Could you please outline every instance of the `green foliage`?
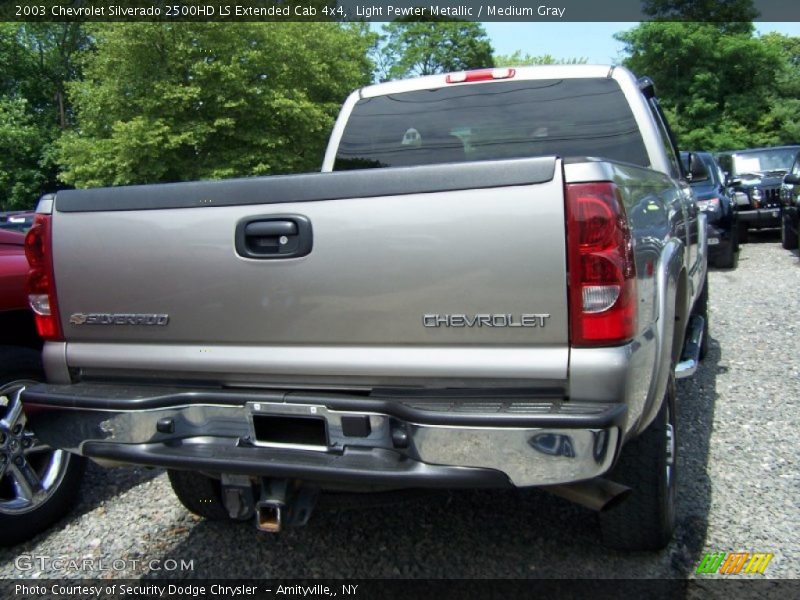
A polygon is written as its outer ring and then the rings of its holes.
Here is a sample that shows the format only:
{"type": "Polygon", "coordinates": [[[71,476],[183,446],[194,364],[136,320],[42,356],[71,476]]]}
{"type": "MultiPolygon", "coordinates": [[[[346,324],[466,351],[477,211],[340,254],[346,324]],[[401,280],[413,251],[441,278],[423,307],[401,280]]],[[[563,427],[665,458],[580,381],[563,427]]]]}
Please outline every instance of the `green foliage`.
{"type": "Polygon", "coordinates": [[[41,136],[47,133],[45,129],[36,123],[25,99],[19,98],[0,97],[0,210],[8,210],[28,208],[33,206],[45,181],[44,169],[40,166],[42,151],[41,136]]]}
{"type": "Polygon", "coordinates": [[[665,22],[648,22],[616,35],[624,44],[628,57],[624,63],[637,75],[649,75],[655,82],[657,92],[683,148],[710,150],[774,144],[789,141],[797,121],[791,119],[791,94],[797,81],[797,71],[786,68],[790,51],[781,51],[781,44],[789,41],[754,38],[750,33],[724,33],[716,23],[665,22]]]}
{"type": "Polygon", "coordinates": [[[377,52],[377,58],[379,77],[381,81],[494,66],[493,57],[493,50],[485,30],[481,24],[476,22],[452,22],[437,20],[416,22],[407,22],[397,21],[383,25],[384,43],[377,52]]]}
{"type": "Polygon", "coordinates": [[[91,46],[91,42],[81,23],[25,23],[18,27],[16,33],[18,42],[25,50],[23,61],[17,65],[18,71],[16,81],[19,85],[19,91],[31,104],[35,109],[49,112],[48,118],[55,121],[63,129],[71,123],[71,109],[66,98],[66,82],[79,78],[81,73],[77,58],[78,54],[91,46]],[[24,71],[19,73],[21,67],[24,71]]]}
{"type": "Polygon", "coordinates": [[[643,0],[643,12],[656,20],[664,19],[712,23],[721,31],[728,33],[752,33],[753,29],[752,21],[760,15],[754,7],[752,0],[643,0]]]}
{"type": "Polygon", "coordinates": [[[523,54],[519,49],[510,55],[494,55],[494,63],[496,67],[511,66],[528,66],[545,65],[568,64],[586,64],[588,59],[584,57],[579,58],[561,59],[557,59],[549,54],[534,56],[527,53],[523,54]]]}
{"type": "Polygon", "coordinates": [[[778,142],[786,144],[800,143],[800,37],[791,37],[775,33],[762,36],[761,41],[779,53],[782,59],[773,90],[773,95],[770,100],[771,108],[767,123],[776,133],[778,142]]]}
{"type": "Polygon", "coordinates": [[[84,79],[68,86],[77,110],[77,126],[60,139],[61,179],[78,187],[215,178],[318,170],[331,127],[342,101],[354,89],[369,82],[373,68],[366,54],[375,39],[365,26],[310,22],[302,23],[238,23],[234,24],[170,23],[95,24],[91,31],[96,40],[96,50],[85,57],[84,79]]]}
{"type": "Polygon", "coordinates": [[[58,186],[54,144],[63,129],[69,126],[72,120],[72,110],[65,93],[66,82],[80,76],[76,55],[90,45],[81,25],[76,23],[0,23],[0,210],[31,208],[43,192],[53,190],[58,186]]]}

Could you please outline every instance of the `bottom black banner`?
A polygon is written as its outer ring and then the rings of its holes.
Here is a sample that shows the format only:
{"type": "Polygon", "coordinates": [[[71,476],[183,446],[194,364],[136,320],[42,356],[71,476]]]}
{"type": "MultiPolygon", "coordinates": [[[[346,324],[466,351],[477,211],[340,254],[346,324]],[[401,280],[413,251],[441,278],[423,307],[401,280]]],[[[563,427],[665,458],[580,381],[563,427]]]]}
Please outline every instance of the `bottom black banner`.
{"type": "Polygon", "coordinates": [[[593,599],[632,597],[653,600],[664,598],[775,598],[800,597],[800,581],[753,579],[635,580],[629,579],[525,580],[260,580],[90,580],[63,579],[59,580],[0,580],[0,598],[7,600],[68,600],[101,599],[125,600],[178,599],[207,600],[230,599],[268,600],[291,599],[403,600],[434,597],[438,600],[461,599],[508,599],[512,598],[593,599]]]}

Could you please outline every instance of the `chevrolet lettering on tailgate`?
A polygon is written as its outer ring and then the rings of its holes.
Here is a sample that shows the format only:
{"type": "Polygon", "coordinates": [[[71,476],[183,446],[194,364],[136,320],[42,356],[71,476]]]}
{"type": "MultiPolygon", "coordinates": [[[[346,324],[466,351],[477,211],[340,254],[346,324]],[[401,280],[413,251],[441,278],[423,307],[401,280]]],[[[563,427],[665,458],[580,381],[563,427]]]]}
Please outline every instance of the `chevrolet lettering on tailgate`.
{"type": "Polygon", "coordinates": [[[505,314],[476,314],[472,315],[462,314],[425,314],[423,318],[423,326],[429,327],[544,327],[551,314],[523,314],[519,315],[505,314]]]}

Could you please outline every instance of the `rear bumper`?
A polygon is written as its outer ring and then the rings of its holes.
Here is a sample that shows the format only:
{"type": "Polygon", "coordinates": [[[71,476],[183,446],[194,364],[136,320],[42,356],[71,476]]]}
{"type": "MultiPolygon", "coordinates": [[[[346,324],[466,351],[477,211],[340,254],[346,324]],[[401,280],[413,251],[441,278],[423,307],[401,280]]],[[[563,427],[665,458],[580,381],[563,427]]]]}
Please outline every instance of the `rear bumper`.
{"type": "Polygon", "coordinates": [[[100,460],[209,472],[304,479],[312,481],[399,487],[485,487],[553,485],[591,479],[608,471],[616,457],[627,412],[625,404],[563,402],[557,399],[420,397],[376,398],[339,394],[205,390],[79,384],[75,385],[37,385],[24,390],[23,397],[32,427],[44,443],[100,460]],[[255,426],[265,420],[296,424],[296,419],[314,419],[322,437],[311,444],[308,439],[275,440],[255,426]]]}

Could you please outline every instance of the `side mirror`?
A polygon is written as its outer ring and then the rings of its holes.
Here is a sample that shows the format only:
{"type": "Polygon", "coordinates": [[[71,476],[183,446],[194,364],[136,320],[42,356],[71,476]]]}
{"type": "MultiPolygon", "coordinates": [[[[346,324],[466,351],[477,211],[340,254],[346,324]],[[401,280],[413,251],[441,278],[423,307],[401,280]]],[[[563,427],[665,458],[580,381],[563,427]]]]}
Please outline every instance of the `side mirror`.
{"type": "Polygon", "coordinates": [[[796,185],[800,184],[800,176],[790,173],[786,175],[785,175],[783,179],[783,182],[787,184],[796,185]]]}
{"type": "Polygon", "coordinates": [[[706,181],[710,179],[708,171],[702,160],[694,153],[689,153],[688,158],[688,180],[693,183],[702,181],[706,181]]]}

